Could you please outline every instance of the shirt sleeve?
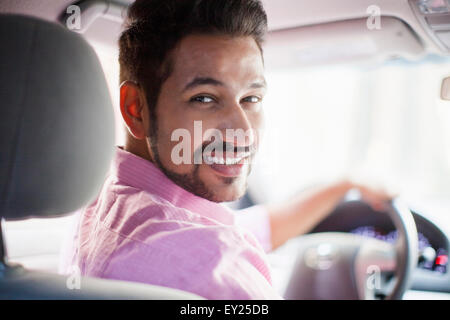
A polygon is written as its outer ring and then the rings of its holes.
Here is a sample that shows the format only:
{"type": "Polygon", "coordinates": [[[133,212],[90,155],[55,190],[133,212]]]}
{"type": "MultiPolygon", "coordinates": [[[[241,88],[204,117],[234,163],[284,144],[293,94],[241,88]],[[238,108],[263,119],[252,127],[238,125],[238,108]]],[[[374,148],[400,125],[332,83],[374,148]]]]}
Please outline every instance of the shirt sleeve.
{"type": "Polygon", "coordinates": [[[270,225],[269,214],[265,206],[261,205],[257,205],[244,209],[236,211],[235,216],[235,220],[237,225],[246,229],[252,233],[257,239],[266,253],[272,251],[271,234],[270,225]]]}
{"type": "Polygon", "coordinates": [[[238,229],[223,226],[193,227],[179,229],[175,232],[158,233],[156,237],[150,236],[146,242],[132,241],[125,240],[119,249],[115,250],[101,276],[106,278],[144,283],[178,289],[194,293],[204,298],[217,300],[280,299],[281,297],[270,283],[270,269],[260,249],[253,246],[238,229]]]}

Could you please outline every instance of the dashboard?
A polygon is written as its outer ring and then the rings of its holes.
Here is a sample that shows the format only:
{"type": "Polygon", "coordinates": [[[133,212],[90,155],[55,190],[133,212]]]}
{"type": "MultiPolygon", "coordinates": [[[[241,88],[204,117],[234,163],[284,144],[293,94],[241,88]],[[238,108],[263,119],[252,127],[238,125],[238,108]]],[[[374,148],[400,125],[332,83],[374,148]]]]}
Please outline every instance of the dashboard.
{"type": "MultiPolygon", "coordinates": [[[[448,254],[446,249],[441,245],[432,245],[429,239],[422,233],[418,231],[418,244],[419,254],[418,267],[424,269],[430,270],[444,274],[447,272],[448,254]]],[[[396,230],[383,230],[371,225],[365,225],[349,231],[351,233],[374,238],[390,243],[395,243],[398,235],[396,230]]]]}
{"type": "MultiPolygon", "coordinates": [[[[424,217],[417,212],[412,211],[418,232],[418,242],[419,257],[417,264],[417,268],[412,280],[412,289],[432,291],[450,292],[450,274],[448,257],[449,251],[449,239],[440,228],[424,217]]],[[[374,238],[391,243],[395,242],[397,238],[397,232],[391,220],[386,212],[374,211],[370,206],[363,202],[357,201],[349,201],[340,203],[332,213],[312,230],[308,233],[329,232],[346,232],[374,238]]]]}

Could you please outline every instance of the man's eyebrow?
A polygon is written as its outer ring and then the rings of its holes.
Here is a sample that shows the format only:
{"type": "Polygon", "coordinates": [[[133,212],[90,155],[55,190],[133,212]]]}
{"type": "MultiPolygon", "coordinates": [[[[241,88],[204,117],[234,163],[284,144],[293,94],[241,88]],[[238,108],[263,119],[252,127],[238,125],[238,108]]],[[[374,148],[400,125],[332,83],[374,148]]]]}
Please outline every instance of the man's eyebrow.
{"type": "Polygon", "coordinates": [[[267,87],[267,84],[264,78],[262,81],[252,83],[250,86],[250,88],[254,89],[265,88],[267,87]]]}
{"type": "Polygon", "coordinates": [[[197,77],[195,78],[187,84],[183,90],[184,91],[191,89],[197,86],[204,85],[223,86],[225,85],[220,81],[213,78],[207,77],[197,77]]]}

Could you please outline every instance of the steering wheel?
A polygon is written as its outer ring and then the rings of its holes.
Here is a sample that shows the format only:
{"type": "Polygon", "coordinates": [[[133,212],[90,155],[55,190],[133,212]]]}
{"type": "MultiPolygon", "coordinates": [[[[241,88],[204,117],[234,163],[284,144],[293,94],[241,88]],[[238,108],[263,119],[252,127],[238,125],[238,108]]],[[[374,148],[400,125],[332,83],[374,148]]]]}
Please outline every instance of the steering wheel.
{"type": "Polygon", "coordinates": [[[389,204],[386,212],[392,221],[399,235],[394,245],[384,241],[350,233],[332,232],[325,232],[306,235],[296,239],[296,247],[299,251],[292,274],[284,294],[284,299],[387,299],[392,300],[401,299],[404,293],[409,287],[411,276],[417,264],[418,250],[418,238],[416,226],[410,209],[398,199],[394,199],[389,204]]]}

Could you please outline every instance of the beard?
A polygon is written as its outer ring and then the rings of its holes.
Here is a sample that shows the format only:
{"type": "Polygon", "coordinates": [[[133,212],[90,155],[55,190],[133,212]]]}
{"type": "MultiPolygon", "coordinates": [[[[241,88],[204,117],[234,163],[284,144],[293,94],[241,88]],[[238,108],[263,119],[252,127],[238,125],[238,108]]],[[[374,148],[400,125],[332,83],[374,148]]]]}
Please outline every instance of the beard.
{"type": "MultiPolygon", "coordinates": [[[[200,164],[193,164],[193,168],[189,173],[181,174],[173,171],[164,166],[159,153],[158,144],[158,137],[155,123],[152,127],[153,129],[149,137],[150,141],[150,148],[152,152],[152,158],[153,162],[164,174],[168,178],[173,182],[185,190],[197,196],[213,202],[218,202],[233,201],[242,197],[246,193],[244,192],[235,198],[231,199],[225,199],[211,190],[201,179],[199,175],[200,164]]],[[[231,185],[239,178],[233,177],[222,177],[222,180],[225,185],[231,185]]],[[[202,157],[205,146],[205,143],[194,152],[194,158],[198,157],[202,157]]],[[[248,165],[247,176],[251,173],[251,161],[253,156],[252,154],[248,165]]],[[[247,180],[246,178],[244,189],[245,191],[247,188],[247,180]]]]}

